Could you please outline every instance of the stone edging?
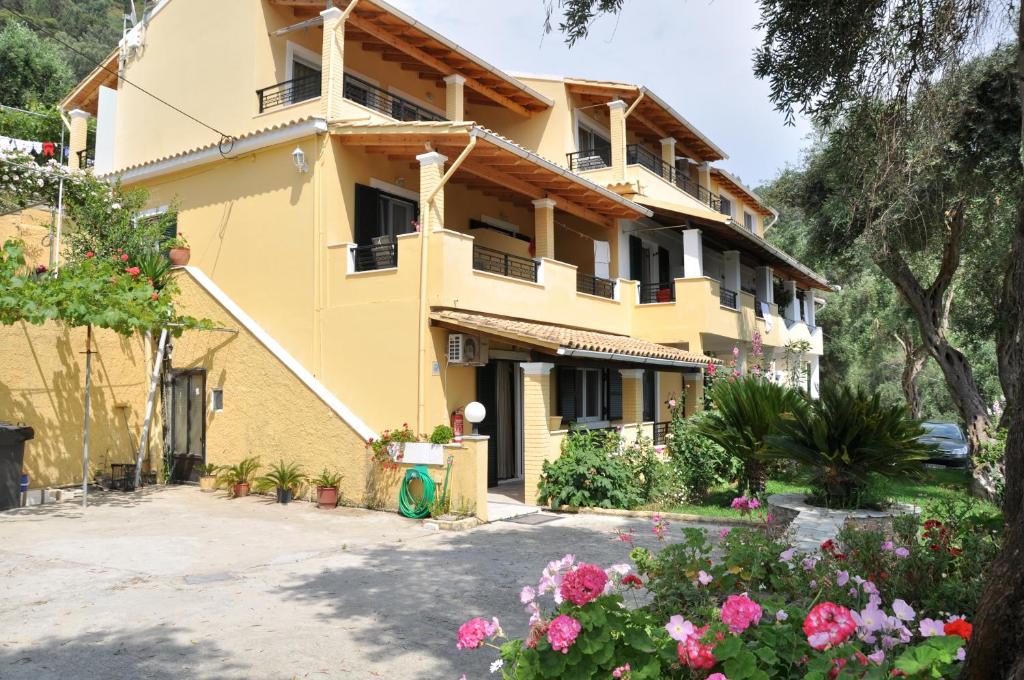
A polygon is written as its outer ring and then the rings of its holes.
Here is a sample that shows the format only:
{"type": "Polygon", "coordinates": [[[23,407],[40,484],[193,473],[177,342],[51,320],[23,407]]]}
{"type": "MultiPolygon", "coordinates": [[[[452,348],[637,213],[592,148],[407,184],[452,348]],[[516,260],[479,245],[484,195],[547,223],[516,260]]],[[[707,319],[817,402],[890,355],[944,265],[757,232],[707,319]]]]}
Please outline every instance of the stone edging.
{"type": "Polygon", "coordinates": [[[848,510],[836,510],[807,504],[805,500],[806,494],[790,493],[788,494],[774,494],[768,497],[767,501],[769,505],[799,512],[811,512],[819,514],[828,514],[853,519],[879,519],[908,514],[919,514],[921,510],[920,506],[904,503],[896,503],[890,511],[882,511],[862,509],[848,510]]]}
{"type": "Polygon", "coordinates": [[[464,531],[472,529],[481,524],[480,520],[475,517],[466,517],[458,520],[449,520],[427,519],[421,520],[422,525],[426,528],[434,530],[447,531],[464,531]]]}
{"type": "Polygon", "coordinates": [[[656,513],[665,519],[677,521],[722,525],[752,527],[761,527],[765,526],[764,522],[750,519],[722,517],[682,513],[642,510],[629,510],[583,507],[585,508],[551,510],[554,512],[568,514],[592,514],[614,516],[642,518],[652,518],[656,513]]]}

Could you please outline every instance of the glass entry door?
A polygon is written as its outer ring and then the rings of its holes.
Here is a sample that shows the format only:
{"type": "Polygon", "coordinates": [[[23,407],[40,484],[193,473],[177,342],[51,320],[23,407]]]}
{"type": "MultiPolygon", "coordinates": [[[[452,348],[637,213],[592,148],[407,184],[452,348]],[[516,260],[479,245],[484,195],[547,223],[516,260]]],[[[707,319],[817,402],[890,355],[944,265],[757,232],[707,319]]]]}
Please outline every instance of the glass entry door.
{"type": "Polygon", "coordinates": [[[205,369],[173,371],[169,387],[169,397],[165,402],[165,418],[169,429],[167,441],[169,442],[172,468],[171,479],[174,484],[198,480],[198,472],[193,469],[198,464],[205,463],[205,369]]]}

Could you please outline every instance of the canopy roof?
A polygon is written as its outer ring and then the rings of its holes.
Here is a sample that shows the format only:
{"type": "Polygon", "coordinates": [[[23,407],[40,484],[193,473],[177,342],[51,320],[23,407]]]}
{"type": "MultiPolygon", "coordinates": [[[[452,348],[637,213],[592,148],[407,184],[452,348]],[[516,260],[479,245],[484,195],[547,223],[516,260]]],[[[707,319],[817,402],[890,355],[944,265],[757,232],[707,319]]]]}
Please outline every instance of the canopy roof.
{"type": "Polygon", "coordinates": [[[704,355],[628,336],[507,317],[448,309],[436,309],[429,314],[433,324],[453,330],[470,332],[507,340],[517,346],[557,356],[573,356],[638,364],[648,363],[679,367],[704,367],[710,364],[721,364],[721,361],[704,355]]]}

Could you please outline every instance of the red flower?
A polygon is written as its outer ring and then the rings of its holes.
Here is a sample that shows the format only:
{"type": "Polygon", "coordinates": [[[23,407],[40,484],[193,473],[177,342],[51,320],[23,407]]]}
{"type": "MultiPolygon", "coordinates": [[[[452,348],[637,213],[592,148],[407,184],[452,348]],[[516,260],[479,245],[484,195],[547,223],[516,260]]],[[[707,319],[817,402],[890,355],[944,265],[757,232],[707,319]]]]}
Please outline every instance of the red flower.
{"type": "Polygon", "coordinates": [[[838,677],[840,671],[846,666],[847,660],[844,658],[838,658],[833,661],[833,666],[830,670],[828,676],[829,680],[833,680],[838,677]]]}
{"type": "Polygon", "coordinates": [[[836,560],[841,560],[839,561],[845,560],[847,559],[847,555],[843,553],[834,553],[833,556],[836,560]]]}
{"type": "Polygon", "coordinates": [[[923,528],[927,530],[938,527],[942,527],[942,523],[935,519],[930,519],[924,522],[923,528]]]}
{"type": "Polygon", "coordinates": [[[947,635],[957,635],[964,639],[969,641],[971,636],[973,627],[970,623],[963,619],[956,619],[949,622],[944,625],[944,633],[947,635]]]}
{"type": "Polygon", "coordinates": [[[138,277],[140,273],[140,268],[136,266],[137,267],[129,267],[125,269],[125,272],[129,274],[134,278],[138,277]]]}
{"type": "Polygon", "coordinates": [[[820,548],[823,552],[834,553],[836,545],[833,539],[829,539],[821,543],[820,548]]]}
{"type": "Polygon", "coordinates": [[[92,251],[87,251],[85,255],[86,259],[90,259],[95,257],[95,253],[92,251]]]}
{"type": "Polygon", "coordinates": [[[151,300],[155,301],[159,299],[159,297],[158,293],[154,292],[151,295],[151,300]]]}
{"type": "Polygon", "coordinates": [[[121,254],[120,258],[122,262],[123,261],[128,261],[129,257],[127,254],[121,254]]]}
{"type": "Polygon", "coordinates": [[[937,552],[941,549],[939,545],[937,544],[933,544],[929,546],[930,548],[933,552],[937,552]]]}
{"type": "Polygon", "coordinates": [[[643,581],[639,577],[634,574],[629,574],[623,578],[622,583],[623,585],[637,587],[643,587],[643,581]]]}
{"type": "Polygon", "coordinates": [[[949,547],[948,551],[950,555],[956,557],[962,554],[962,549],[961,549],[954,547],[949,547]]]}

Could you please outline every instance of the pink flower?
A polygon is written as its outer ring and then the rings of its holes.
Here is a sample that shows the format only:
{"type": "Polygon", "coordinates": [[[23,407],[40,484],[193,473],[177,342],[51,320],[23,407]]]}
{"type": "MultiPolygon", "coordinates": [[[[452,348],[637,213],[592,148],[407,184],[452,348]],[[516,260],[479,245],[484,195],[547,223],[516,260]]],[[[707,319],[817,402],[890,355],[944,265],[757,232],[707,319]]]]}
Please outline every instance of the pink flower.
{"type": "Polygon", "coordinates": [[[846,571],[838,571],[836,577],[836,585],[840,587],[845,586],[849,581],[849,573],[846,571]]]}
{"type": "Polygon", "coordinates": [[[717,672],[707,676],[707,680],[729,680],[723,673],[717,672]]]}
{"type": "Polygon", "coordinates": [[[916,614],[912,607],[903,600],[901,599],[895,599],[892,605],[893,612],[897,617],[903,621],[911,621],[915,619],[916,614]]]}
{"type": "Polygon", "coordinates": [[[936,620],[928,618],[923,618],[919,623],[919,629],[922,637],[945,636],[944,626],[944,622],[940,620],[936,620]]]}
{"type": "Polygon", "coordinates": [[[624,674],[628,674],[631,669],[630,664],[626,664],[616,668],[612,671],[612,678],[622,678],[624,674]]]}
{"type": "Polygon", "coordinates": [[[738,347],[739,346],[734,346],[733,350],[732,351],[733,356],[738,358],[740,351],[738,347]]]}
{"type": "Polygon", "coordinates": [[[729,535],[730,531],[731,530],[727,527],[722,529],[719,531],[720,538],[725,538],[729,535]]]}
{"type": "Polygon", "coordinates": [[[814,649],[823,650],[831,646],[840,644],[849,638],[856,629],[857,625],[848,609],[831,602],[825,602],[817,605],[810,610],[803,624],[803,629],[808,638],[808,642],[814,649]]]}
{"type": "Polygon", "coordinates": [[[124,262],[128,261],[129,257],[127,254],[121,254],[120,259],[120,260],[124,262]]]}
{"type": "Polygon", "coordinates": [[[711,669],[715,664],[715,659],[713,655],[713,645],[700,643],[700,639],[707,633],[708,625],[696,630],[696,634],[690,637],[684,642],[678,642],[677,651],[680,663],[694,669],[711,669]]]}
{"type": "Polygon", "coordinates": [[[667,403],[668,407],[672,409],[676,408],[677,403],[675,399],[669,399],[667,403]]]}
{"type": "Polygon", "coordinates": [[[894,553],[897,557],[901,558],[905,558],[909,556],[909,550],[904,547],[900,547],[895,549],[894,553]]]}
{"type": "Polygon", "coordinates": [[[92,251],[88,251],[84,254],[87,259],[91,259],[95,257],[95,253],[92,251]]]}
{"type": "Polygon", "coordinates": [[[762,608],[745,594],[729,596],[723,606],[721,614],[723,622],[729,626],[730,632],[737,634],[741,633],[752,625],[758,624],[762,615],[762,608]]]}
{"type": "Polygon", "coordinates": [[[698,572],[698,582],[702,585],[708,585],[713,581],[713,577],[705,572],[703,569],[698,572]]]}
{"type": "Polygon", "coordinates": [[[486,638],[490,637],[499,630],[499,624],[496,618],[489,622],[482,618],[477,617],[469,620],[460,626],[457,635],[457,649],[474,649],[480,647],[486,638]]]}
{"type": "Polygon", "coordinates": [[[536,595],[535,591],[532,587],[528,586],[524,586],[521,590],[520,595],[520,599],[522,604],[527,604],[531,602],[535,599],[536,595]]]}
{"type": "Polygon", "coordinates": [[[567,654],[569,648],[575,641],[582,628],[580,623],[575,619],[564,614],[558,616],[549,624],[547,632],[547,639],[554,651],[560,651],[564,654],[567,654]]]}
{"type": "Polygon", "coordinates": [[[707,375],[713,377],[716,373],[716,365],[710,361],[707,366],[707,375]]]}
{"type": "Polygon", "coordinates": [[[578,606],[582,606],[592,601],[602,594],[608,581],[607,573],[596,565],[586,563],[581,563],[565,574],[561,584],[560,591],[563,598],[578,606]]]}
{"type": "Polygon", "coordinates": [[[697,634],[697,630],[693,624],[680,615],[673,615],[665,627],[671,638],[679,642],[685,642],[690,638],[697,634]]]}

